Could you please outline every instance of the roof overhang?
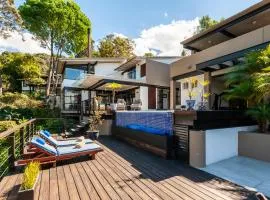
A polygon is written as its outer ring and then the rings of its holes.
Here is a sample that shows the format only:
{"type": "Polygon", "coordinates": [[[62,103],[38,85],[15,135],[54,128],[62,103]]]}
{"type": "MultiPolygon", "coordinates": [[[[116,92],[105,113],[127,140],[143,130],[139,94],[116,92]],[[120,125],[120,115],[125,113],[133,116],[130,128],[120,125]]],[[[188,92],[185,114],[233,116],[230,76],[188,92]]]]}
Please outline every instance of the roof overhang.
{"type": "MultiPolygon", "coordinates": [[[[89,75],[86,75],[85,79],[76,83],[75,83],[74,87],[90,90],[103,90],[106,88],[103,86],[109,83],[117,83],[123,85],[122,91],[123,90],[131,89],[131,88],[143,86],[144,87],[152,87],[168,89],[169,88],[168,86],[156,85],[146,83],[146,81],[144,80],[123,79],[122,79],[114,77],[104,76],[100,76],[88,74],[89,75]]],[[[106,90],[109,90],[107,87],[106,90]]]]}
{"type": "Polygon", "coordinates": [[[192,50],[199,51],[206,49],[210,47],[226,41],[244,34],[265,26],[270,24],[270,0],[264,0],[233,16],[225,20],[203,32],[199,33],[188,39],[182,42],[183,46],[188,49],[192,50]]]}
{"type": "Polygon", "coordinates": [[[134,57],[130,59],[126,62],[121,65],[114,70],[119,71],[123,71],[123,72],[128,70],[132,68],[141,62],[145,62],[146,60],[146,58],[142,57],[134,56],[136,57],[134,57]]]}
{"type": "Polygon", "coordinates": [[[196,65],[196,69],[200,71],[212,71],[219,70],[225,68],[226,68],[233,66],[228,63],[229,62],[233,62],[233,63],[233,65],[238,63],[234,63],[235,62],[243,57],[250,52],[266,48],[270,43],[270,42],[266,42],[259,45],[254,46],[240,51],[220,57],[201,63],[200,63],[196,65]],[[218,68],[215,68],[215,66],[218,66],[218,68]]]}
{"type": "Polygon", "coordinates": [[[66,66],[71,66],[74,68],[78,67],[82,65],[94,65],[98,63],[118,63],[120,64],[125,62],[127,60],[124,58],[67,58],[63,59],[59,59],[57,64],[57,68],[56,70],[57,74],[61,74],[63,73],[66,66]]]}

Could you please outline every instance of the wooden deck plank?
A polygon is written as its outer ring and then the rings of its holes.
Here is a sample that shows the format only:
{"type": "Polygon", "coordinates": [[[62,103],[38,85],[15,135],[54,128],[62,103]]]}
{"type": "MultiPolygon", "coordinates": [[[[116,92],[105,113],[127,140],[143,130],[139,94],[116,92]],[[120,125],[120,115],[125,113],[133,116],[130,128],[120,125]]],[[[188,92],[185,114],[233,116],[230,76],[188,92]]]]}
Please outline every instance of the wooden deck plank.
{"type": "MultiPolygon", "coordinates": [[[[155,190],[157,194],[158,193],[162,198],[167,199],[176,199],[174,198],[173,198],[169,195],[167,193],[163,188],[159,188],[158,185],[152,183],[151,180],[148,181],[152,184],[149,184],[150,187],[154,189],[152,190],[155,190]],[[164,194],[165,193],[167,194],[164,194]]],[[[113,171],[109,169],[112,169],[107,165],[106,165],[103,167],[107,169],[109,173],[114,173],[110,171],[113,171]]],[[[104,157],[100,155],[99,154],[99,158],[102,160],[105,160],[105,162],[103,162],[103,165],[106,161],[106,158],[104,159],[104,157]]],[[[131,190],[127,190],[128,193],[131,190]]],[[[126,184],[124,180],[123,182],[125,184],[126,184]]],[[[123,187],[124,189],[127,187],[123,187]]],[[[132,194],[133,193],[129,194],[132,195],[132,194]]]]}
{"type": "MultiPolygon", "coordinates": [[[[165,184],[165,186],[162,184],[155,184],[159,189],[163,191],[169,196],[173,199],[184,199],[180,196],[179,196],[175,193],[167,188],[165,184]]],[[[147,175],[149,174],[145,173],[144,174],[145,178],[147,178],[151,179],[151,177],[147,175]]],[[[104,157],[106,158],[102,157],[102,159],[106,160],[107,157],[110,157],[108,156],[104,157]]]]}
{"type": "Polygon", "coordinates": [[[49,184],[50,190],[49,194],[50,192],[50,198],[48,199],[55,200],[59,200],[59,190],[57,182],[58,184],[58,177],[57,173],[56,168],[51,168],[50,171],[50,175],[49,173],[50,178],[50,182],[49,184]]]}
{"type": "Polygon", "coordinates": [[[96,159],[94,163],[93,161],[93,163],[97,168],[104,176],[110,184],[118,194],[121,198],[121,199],[126,200],[131,200],[131,199],[126,192],[122,189],[120,184],[116,181],[113,178],[99,163],[96,159]]]}
{"type": "Polygon", "coordinates": [[[39,198],[40,191],[42,178],[42,171],[39,176],[39,179],[37,183],[34,196],[34,200],[38,200],[39,198]]]}
{"type": "Polygon", "coordinates": [[[86,189],[91,200],[99,200],[100,198],[98,194],[93,185],[89,179],[82,166],[81,163],[77,163],[74,165],[76,165],[78,172],[86,189]]]}
{"type": "MultiPolygon", "coordinates": [[[[99,144],[103,147],[104,151],[97,154],[96,160],[80,161],[74,160],[75,163],[68,164],[47,170],[43,170],[39,181],[36,187],[36,193],[35,200],[82,200],[98,200],[103,199],[108,200],[112,199],[119,200],[129,200],[133,199],[140,200],[176,200],[180,199],[189,200],[250,200],[254,199],[253,193],[242,187],[188,166],[178,161],[167,160],[160,158],[148,153],[111,138],[101,138],[99,144]]],[[[18,174],[5,177],[0,183],[0,200],[5,199],[12,200],[17,198],[17,191],[21,181],[22,174],[18,174]]]]}
{"type": "MultiPolygon", "coordinates": [[[[168,179],[167,179],[170,184],[174,186],[178,189],[181,188],[186,194],[191,196],[192,199],[217,199],[215,200],[221,199],[217,197],[219,196],[211,197],[210,195],[208,196],[203,193],[199,190],[201,188],[194,188],[192,187],[196,184],[194,183],[191,184],[193,185],[187,185],[180,180],[180,181],[176,179],[176,177],[172,174],[170,178],[168,179]]],[[[154,173],[155,178],[160,178],[162,179],[168,177],[168,176],[169,175],[164,173],[165,169],[157,166],[153,165],[153,163],[149,164],[149,161],[145,162],[140,158],[141,163],[142,161],[142,166],[149,168],[147,169],[152,169],[150,173],[154,173]]],[[[109,158],[114,159],[113,155],[109,158]]],[[[173,169],[170,170],[170,171],[171,172],[173,169]]],[[[120,164],[124,162],[119,163],[120,164]]]]}
{"type": "MultiPolygon", "coordinates": [[[[128,185],[127,189],[129,193],[132,197],[134,199],[150,199],[148,195],[147,195],[135,185],[133,181],[127,177],[124,176],[116,167],[109,164],[106,159],[103,159],[103,161],[107,163],[108,168],[112,168],[116,175],[124,182],[128,185]]],[[[100,156],[103,154],[98,155],[100,156]]]]}
{"type": "Polygon", "coordinates": [[[3,187],[4,188],[1,188],[0,200],[4,200],[7,199],[14,186],[15,185],[17,180],[19,176],[18,174],[10,176],[6,177],[8,178],[8,180],[3,187]]]}
{"type": "Polygon", "coordinates": [[[43,170],[42,173],[41,185],[39,195],[39,200],[48,200],[50,197],[50,176],[48,168],[47,170],[43,170]]]}
{"type": "Polygon", "coordinates": [[[111,199],[104,188],[103,187],[99,182],[88,165],[87,164],[86,162],[83,162],[82,165],[86,173],[96,189],[97,192],[101,199],[107,200],[111,199]]]}
{"type": "Polygon", "coordinates": [[[71,199],[69,197],[68,189],[65,177],[64,171],[62,166],[60,166],[56,168],[57,174],[57,179],[58,177],[57,181],[59,190],[59,196],[60,200],[67,200],[71,199]]]}
{"type": "Polygon", "coordinates": [[[63,168],[64,173],[67,186],[68,190],[68,192],[70,200],[78,200],[80,199],[77,188],[74,181],[72,174],[71,176],[71,172],[69,166],[70,165],[64,165],[63,168]]]}
{"type": "Polygon", "coordinates": [[[7,199],[10,200],[16,200],[18,197],[18,192],[20,188],[22,180],[22,174],[19,174],[14,186],[13,187],[10,193],[9,194],[7,199]]]}
{"type": "Polygon", "coordinates": [[[75,164],[71,164],[69,165],[71,172],[71,173],[75,182],[77,190],[81,200],[88,200],[89,198],[88,192],[87,192],[85,187],[84,186],[84,185],[76,168],[76,165],[75,164]]]}
{"type": "MultiPolygon", "coordinates": [[[[140,175],[142,174],[132,174],[127,171],[126,170],[125,168],[121,168],[119,163],[117,161],[115,164],[111,162],[108,160],[106,160],[107,164],[109,167],[113,167],[116,169],[117,169],[118,173],[122,173],[126,178],[125,179],[132,181],[136,187],[134,189],[135,192],[144,199],[162,199],[160,198],[142,182],[140,181],[145,178],[140,175]]],[[[106,159],[109,156],[105,156],[106,159]]],[[[111,156],[113,155],[108,155],[111,156]]],[[[101,156],[100,154],[99,156],[101,156]]],[[[104,160],[104,157],[103,158],[104,160]]]]}
{"type": "Polygon", "coordinates": [[[103,176],[95,166],[96,165],[93,165],[94,160],[92,161],[88,161],[87,163],[90,168],[103,187],[109,195],[111,199],[115,200],[119,200],[121,199],[120,197],[109,183],[103,176]]]}

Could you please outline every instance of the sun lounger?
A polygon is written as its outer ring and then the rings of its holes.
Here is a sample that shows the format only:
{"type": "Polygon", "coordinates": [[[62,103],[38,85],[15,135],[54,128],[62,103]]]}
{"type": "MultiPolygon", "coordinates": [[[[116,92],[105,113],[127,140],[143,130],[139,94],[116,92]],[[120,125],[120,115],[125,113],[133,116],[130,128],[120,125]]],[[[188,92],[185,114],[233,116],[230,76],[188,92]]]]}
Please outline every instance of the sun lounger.
{"type": "MultiPolygon", "coordinates": [[[[40,133],[40,136],[44,139],[50,144],[56,147],[60,147],[76,145],[78,143],[77,139],[71,139],[61,140],[57,140],[51,136],[51,135],[48,131],[42,130],[38,133],[40,133]]],[[[93,141],[89,139],[85,139],[85,143],[88,144],[93,142],[93,141]]]]}
{"type": "Polygon", "coordinates": [[[95,159],[95,154],[101,151],[102,151],[102,149],[98,144],[94,143],[86,144],[81,148],[76,148],[75,146],[71,146],[61,147],[56,148],[46,143],[42,138],[38,137],[34,137],[31,141],[27,146],[28,150],[27,148],[28,153],[24,154],[22,160],[18,160],[15,164],[17,166],[23,166],[29,163],[29,162],[36,161],[41,163],[39,164],[44,164],[53,163],[55,167],[56,166],[56,162],[70,159],[81,156],[90,155],[91,159],[95,159]]]}

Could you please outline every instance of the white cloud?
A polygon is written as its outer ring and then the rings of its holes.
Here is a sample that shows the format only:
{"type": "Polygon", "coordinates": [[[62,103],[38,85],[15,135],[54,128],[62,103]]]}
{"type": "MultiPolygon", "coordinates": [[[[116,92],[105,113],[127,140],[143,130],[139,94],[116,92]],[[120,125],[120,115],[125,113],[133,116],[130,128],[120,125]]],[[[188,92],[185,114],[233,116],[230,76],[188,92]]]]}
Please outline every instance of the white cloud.
{"type": "Polygon", "coordinates": [[[168,17],[168,13],[166,11],[164,14],[165,19],[166,18],[168,17]]]}
{"type": "Polygon", "coordinates": [[[159,56],[180,56],[183,48],[180,42],[193,35],[194,32],[199,23],[198,17],[193,20],[185,20],[173,21],[169,24],[162,24],[146,29],[141,32],[140,37],[134,39],[136,45],[135,52],[136,55],[144,55],[144,53],[149,52],[156,54],[158,53],[159,56]]]}
{"type": "Polygon", "coordinates": [[[6,39],[0,37],[0,53],[4,51],[15,51],[29,53],[48,53],[49,55],[49,50],[47,49],[45,49],[40,46],[40,42],[33,39],[33,35],[29,33],[24,33],[24,36],[22,40],[22,36],[17,32],[12,32],[10,37],[6,39]]]}

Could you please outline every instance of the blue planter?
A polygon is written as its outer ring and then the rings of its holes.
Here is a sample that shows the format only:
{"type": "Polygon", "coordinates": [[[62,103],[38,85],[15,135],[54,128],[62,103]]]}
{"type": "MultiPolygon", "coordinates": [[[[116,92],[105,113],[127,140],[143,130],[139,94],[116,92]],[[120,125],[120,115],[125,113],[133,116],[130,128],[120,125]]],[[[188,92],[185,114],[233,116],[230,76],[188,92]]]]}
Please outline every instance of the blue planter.
{"type": "Polygon", "coordinates": [[[194,108],[196,100],[186,100],[187,105],[188,109],[186,110],[194,110],[194,108]]]}

